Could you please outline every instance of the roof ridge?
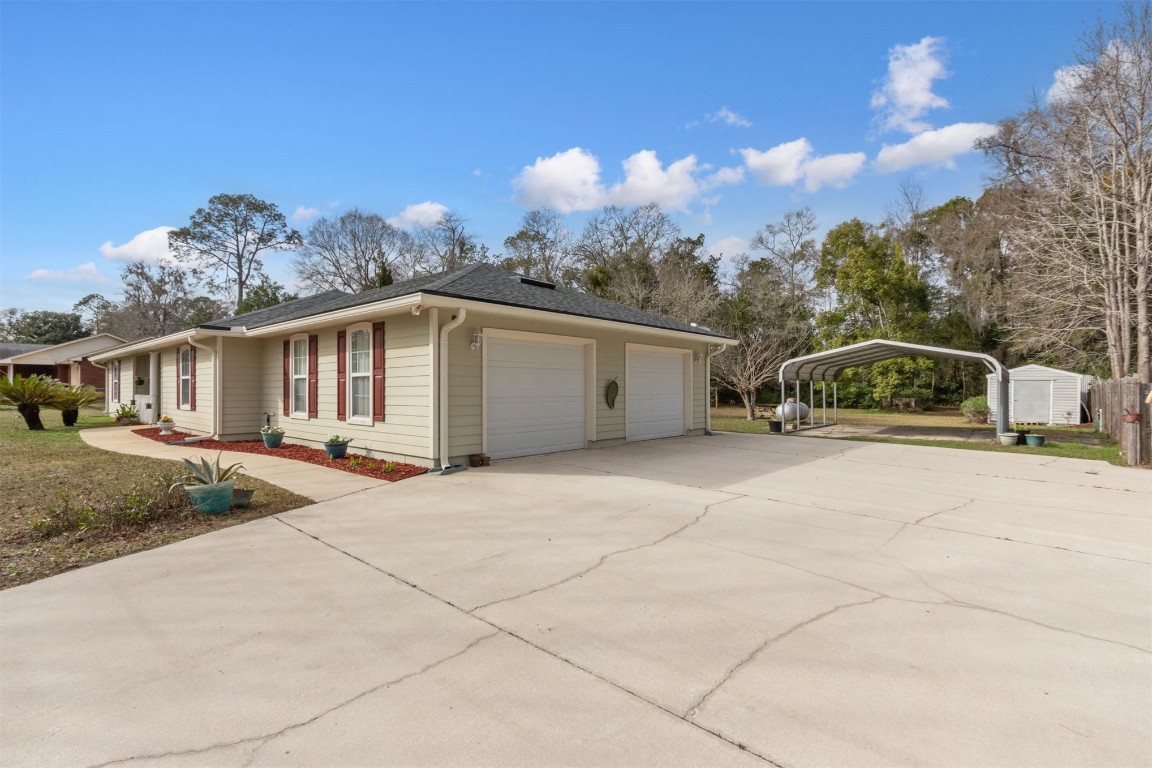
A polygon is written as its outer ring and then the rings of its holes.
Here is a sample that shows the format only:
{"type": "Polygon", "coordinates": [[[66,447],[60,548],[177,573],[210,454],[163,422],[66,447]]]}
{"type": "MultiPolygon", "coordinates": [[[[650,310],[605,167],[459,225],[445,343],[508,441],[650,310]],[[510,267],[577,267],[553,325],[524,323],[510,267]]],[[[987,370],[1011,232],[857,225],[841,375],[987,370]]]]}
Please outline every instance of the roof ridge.
{"type": "Polygon", "coordinates": [[[436,280],[422,286],[419,290],[437,290],[445,287],[453,282],[483,266],[492,266],[482,262],[477,262],[458,269],[444,273],[436,280]]]}

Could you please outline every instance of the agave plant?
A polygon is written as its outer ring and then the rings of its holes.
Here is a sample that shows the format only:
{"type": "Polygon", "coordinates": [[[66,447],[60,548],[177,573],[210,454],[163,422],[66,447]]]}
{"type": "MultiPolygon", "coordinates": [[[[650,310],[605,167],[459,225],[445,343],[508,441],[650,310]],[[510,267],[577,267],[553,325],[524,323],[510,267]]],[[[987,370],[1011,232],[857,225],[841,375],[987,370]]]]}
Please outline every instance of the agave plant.
{"type": "Polygon", "coordinates": [[[67,387],[62,389],[53,406],[61,410],[63,424],[67,427],[74,426],[77,422],[80,408],[101,399],[102,395],[96,389],[89,385],[83,385],[75,387],[67,387]]]}
{"type": "Polygon", "coordinates": [[[30,430],[45,430],[44,426],[40,418],[41,407],[54,408],[65,386],[56,380],[46,375],[35,375],[27,377],[16,375],[11,381],[0,376],[0,403],[15,405],[30,430]]]}
{"type": "Polygon", "coordinates": [[[235,477],[243,467],[240,462],[226,467],[221,467],[221,451],[213,462],[206,457],[201,457],[195,461],[188,459],[183,460],[187,472],[182,480],[172,485],[172,489],[183,487],[189,485],[211,485],[224,482],[235,477]]]}

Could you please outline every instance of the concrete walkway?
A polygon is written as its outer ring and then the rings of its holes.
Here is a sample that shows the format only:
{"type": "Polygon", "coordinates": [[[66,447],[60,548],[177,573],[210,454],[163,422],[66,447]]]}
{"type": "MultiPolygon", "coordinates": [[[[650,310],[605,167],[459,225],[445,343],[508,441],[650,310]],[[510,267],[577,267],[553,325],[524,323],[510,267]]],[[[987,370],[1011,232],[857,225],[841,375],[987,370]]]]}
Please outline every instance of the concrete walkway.
{"type": "MultiPolygon", "coordinates": [[[[224,451],[221,460],[223,464],[243,463],[244,474],[268,482],[317,502],[331,500],[371,488],[390,485],[385,481],[295,460],[240,452],[224,451]]],[[[115,452],[178,461],[185,458],[195,459],[205,456],[214,457],[217,451],[190,445],[168,445],[143,437],[124,427],[80,430],[81,438],[92,447],[115,452]]]]}
{"type": "Polygon", "coordinates": [[[0,766],[284,768],[291,766],[686,766],[992,768],[1144,767],[1152,751],[1152,473],[1077,459],[806,438],[726,435],[656,441],[508,461],[443,477],[420,477],[284,513],[0,592],[0,766]]]}

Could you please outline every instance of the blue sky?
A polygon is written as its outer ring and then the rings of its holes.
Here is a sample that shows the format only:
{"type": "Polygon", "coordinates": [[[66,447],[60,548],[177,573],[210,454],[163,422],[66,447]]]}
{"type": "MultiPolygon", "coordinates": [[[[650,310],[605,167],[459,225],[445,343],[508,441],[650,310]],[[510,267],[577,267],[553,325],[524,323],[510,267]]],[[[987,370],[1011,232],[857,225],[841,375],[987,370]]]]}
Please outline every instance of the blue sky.
{"type": "MultiPolygon", "coordinates": [[[[447,208],[462,214],[478,237],[497,253],[528,209],[547,204],[564,211],[574,232],[603,204],[633,205],[656,199],[688,234],[704,233],[709,244],[731,256],[764,225],[801,206],[813,208],[824,230],[852,217],[880,222],[907,177],[921,182],[929,205],[979,193],[987,166],[978,154],[964,151],[973,139],[1048,91],[1059,68],[1073,63],[1079,37],[1098,17],[1113,18],[1116,4],[1067,2],[931,3],[678,3],[16,2],[3,1],[0,15],[0,307],[65,310],[89,292],[117,296],[119,271],[126,260],[162,258],[165,227],[180,226],[215,193],[250,193],[277,204],[303,233],[314,218],[357,206],[407,225],[447,208]]],[[[270,275],[290,283],[287,254],[267,259],[270,275]]]]}

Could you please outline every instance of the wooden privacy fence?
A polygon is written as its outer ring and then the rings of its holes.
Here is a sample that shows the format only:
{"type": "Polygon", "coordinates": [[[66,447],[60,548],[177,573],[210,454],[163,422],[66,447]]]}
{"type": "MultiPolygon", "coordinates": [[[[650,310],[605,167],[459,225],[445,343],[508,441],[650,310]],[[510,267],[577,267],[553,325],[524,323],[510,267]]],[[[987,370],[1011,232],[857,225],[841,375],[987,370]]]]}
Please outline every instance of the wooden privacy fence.
{"type": "Polygon", "coordinates": [[[1145,401],[1152,390],[1152,385],[1140,382],[1135,376],[1119,379],[1097,380],[1091,385],[1090,398],[1093,418],[1100,418],[1100,429],[1118,442],[1122,454],[1130,466],[1152,462],[1152,407],[1145,401]],[[1131,414],[1139,414],[1139,420],[1133,422],[1131,414]]]}

